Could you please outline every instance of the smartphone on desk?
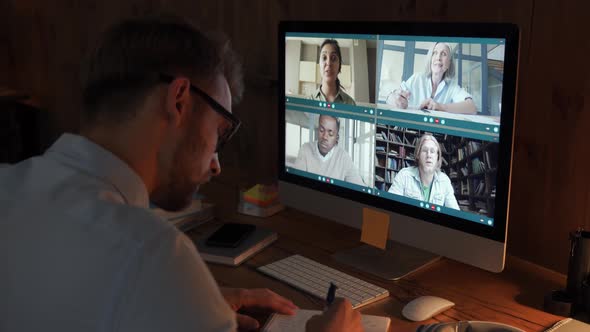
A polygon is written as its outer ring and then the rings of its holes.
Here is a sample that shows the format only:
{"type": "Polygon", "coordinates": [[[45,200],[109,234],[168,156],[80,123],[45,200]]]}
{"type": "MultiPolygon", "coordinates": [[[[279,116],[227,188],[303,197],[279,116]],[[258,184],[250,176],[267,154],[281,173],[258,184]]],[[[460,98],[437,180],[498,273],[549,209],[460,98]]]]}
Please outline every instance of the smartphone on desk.
{"type": "Polygon", "coordinates": [[[249,235],[256,229],[255,225],[235,223],[225,223],[218,229],[208,237],[205,243],[207,246],[222,247],[234,248],[239,246],[243,241],[249,235]]]}

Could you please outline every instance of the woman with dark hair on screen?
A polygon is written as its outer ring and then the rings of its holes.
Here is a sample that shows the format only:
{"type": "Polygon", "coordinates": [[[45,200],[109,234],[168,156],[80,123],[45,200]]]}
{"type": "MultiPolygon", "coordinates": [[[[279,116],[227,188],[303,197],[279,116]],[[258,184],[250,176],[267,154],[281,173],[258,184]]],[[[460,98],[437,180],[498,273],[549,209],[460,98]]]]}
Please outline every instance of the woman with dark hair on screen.
{"type": "Polygon", "coordinates": [[[336,40],[332,39],[325,39],[321,45],[320,50],[320,71],[322,79],[322,83],[315,93],[312,94],[311,99],[316,100],[345,104],[349,104],[356,105],[354,99],[343,91],[338,75],[341,71],[342,63],[341,49],[336,40]]]}
{"type": "Polygon", "coordinates": [[[394,179],[393,183],[388,191],[391,193],[454,209],[459,209],[458,203],[454,195],[454,190],[448,176],[440,170],[442,162],[442,155],[439,143],[433,135],[429,134],[424,134],[418,141],[415,152],[417,166],[408,167],[401,169],[394,179]]]}
{"type": "Polygon", "coordinates": [[[405,109],[410,108],[435,110],[454,113],[471,114],[476,114],[477,110],[470,94],[468,93],[456,82],[455,77],[456,68],[453,57],[454,53],[449,44],[436,42],[428,51],[426,65],[424,73],[415,73],[407,80],[401,83],[400,88],[393,90],[386,99],[386,103],[393,105],[397,108],[405,109]]]}

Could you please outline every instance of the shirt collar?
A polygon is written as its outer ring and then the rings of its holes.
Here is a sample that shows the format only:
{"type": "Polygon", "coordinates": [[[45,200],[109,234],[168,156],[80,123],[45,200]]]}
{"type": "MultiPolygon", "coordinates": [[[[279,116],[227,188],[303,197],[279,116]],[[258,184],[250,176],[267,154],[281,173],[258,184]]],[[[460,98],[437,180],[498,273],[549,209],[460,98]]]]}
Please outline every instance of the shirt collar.
{"type": "Polygon", "coordinates": [[[429,78],[429,82],[430,84],[428,86],[430,91],[430,95],[434,96],[435,99],[442,93],[445,88],[447,84],[446,80],[443,78],[440,82],[437,87],[437,90],[433,92],[432,89],[432,77],[429,78]]]}
{"type": "Polygon", "coordinates": [[[86,138],[78,135],[70,134],[66,133],[61,136],[48,150],[45,154],[48,157],[83,171],[104,181],[114,186],[121,195],[127,204],[145,208],[149,208],[149,196],[144,183],[137,173],[129,167],[129,165],[109,151],[86,138]]]}
{"type": "Polygon", "coordinates": [[[314,145],[315,147],[314,149],[318,158],[323,162],[325,162],[329,160],[333,154],[335,149],[336,149],[337,145],[334,145],[330,151],[324,156],[320,153],[318,144],[320,143],[317,140],[314,145]]]}
{"type": "MultiPolygon", "coordinates": [[[[326,97],[321,90],[321,84],[320,87],[318,87],[314,95],[314,98],[318,100],[327,101],[326,97]]],[[[344,99],[341,94],[341,91],[339,87],[338,92],[334,100],[335,102],[337,101],[342,102],[344,99]]]]}
{"type": "MultiPolygon", "coordinates": [[[[415,166],[410,169],[412,177],[419,183],[422,184],[419,173],[419,168],[416,166],[415,166]]],[[[434,172],[433,183],[437,181],[439,171],[436,171],[434,172]]]]}

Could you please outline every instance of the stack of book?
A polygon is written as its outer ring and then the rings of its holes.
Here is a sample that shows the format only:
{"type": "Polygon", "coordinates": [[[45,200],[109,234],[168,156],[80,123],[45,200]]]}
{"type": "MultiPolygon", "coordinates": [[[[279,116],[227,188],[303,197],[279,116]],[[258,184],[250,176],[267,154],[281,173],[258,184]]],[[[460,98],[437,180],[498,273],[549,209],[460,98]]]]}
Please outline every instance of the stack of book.
{"type": "Polygon", "coordinates": [[[473,158],[472,160],[472,164],[473,174],[480,174],[485,172],[486,170],[486,166],[484,162],[483,162],[478,158],[473,158]]]}
{"type": "Polygon", "coordinates": [[[238,207],[238,212],[244,214],[261,217],[268,217],[284,209],[284,206],[280,203],[278,195],[278,189],[276,185],[265,185],[257,184],[257,185],[240,194],[240,201],[238,207]]]}
{"type": "Polygon", "coordinates": [[[461,211],[466,211],[470,212],[471,211],[470,206],[470,204],[468,200],[464,199],[462,200],[458,200],[458,204],[460,208],[461,211]]]}
{"type": "Polygon", "coordinates": [[[487,210],[487,206],[486,202],[482,201],[475,201],[475,206],[477,210],[478,213],[481,214],[487,215],[488,211],[487,210]]]}
{"type": "Polygon", "coordinates": [[[461,168],[460,169],[460,170],[464,177],[467,177],[469,174],[468,168],[466,166],[461,168]]]}
{"type": "Polygon", "coordinates": [[[237,266],[246,260],[270,245],[277,240],[278,234],[275,232],[266,228],[256,227],[256,229],[250,234],[236,247],[224,247],[207,245],[207,240],[217,229],[201,236],[196,243],[197,248],[202,258],[207,262],[216,263],[233,266],[237,266]]]}
{"type": "Polygon", "coordinates": [[[467,153],[470,155],[478,151],[481,147],[481,143],[476,141],[469,141],[469,143],[467,145],[467,153]]]}
{"type": "Polygon", "coordinates": [[[396,159],[391,157],[388,157],[387,164],[387,168],[397,170],[398,168],[398,164],[396,159]]]}
{"type": "Polygon", "coordinates": [[[467,181],[461,181],[461,194],[464,195],[469,195],[469,186],[467,181]]]}
{"type": "Polygon", "coordinates": [[[214,208],[213,204],[202,202],[201,197],[195,197],[189,206],[182,210],[173,212],[164,210],[154,205],[150,206],[151,210],[160,217],[170,222],[182,231],[187,231],[197,226],[205,223],[213,219],[214,215],[214,208]]]}

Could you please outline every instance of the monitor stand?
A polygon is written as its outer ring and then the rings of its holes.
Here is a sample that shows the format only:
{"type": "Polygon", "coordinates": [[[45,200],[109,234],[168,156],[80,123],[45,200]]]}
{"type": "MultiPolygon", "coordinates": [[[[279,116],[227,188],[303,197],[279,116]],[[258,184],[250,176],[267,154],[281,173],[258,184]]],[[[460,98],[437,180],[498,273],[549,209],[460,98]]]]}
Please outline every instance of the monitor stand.
{"type": "Polygon", "coordinates": [[[397,280],[428,265],[437,261],[441,257],[429,252],[390,240],[389,239],[385,250],[369,245],[365,245],[333,254],[332,257],[338,261],[362,271],[372,274],[387,280],[397,280]]]}

